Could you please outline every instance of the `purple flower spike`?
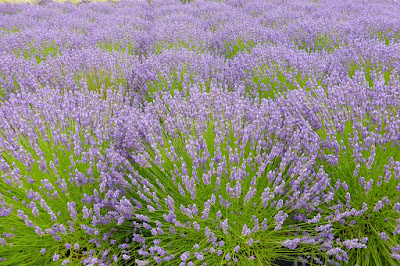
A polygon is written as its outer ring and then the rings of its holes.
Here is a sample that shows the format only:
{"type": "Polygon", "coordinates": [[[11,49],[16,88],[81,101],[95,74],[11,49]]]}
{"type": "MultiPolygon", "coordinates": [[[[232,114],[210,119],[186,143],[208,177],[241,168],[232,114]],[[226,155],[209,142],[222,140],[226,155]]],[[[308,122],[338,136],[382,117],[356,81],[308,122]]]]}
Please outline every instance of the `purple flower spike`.
{"type": "Polygon", "coordinates": [[[55,261],[55,262],[59,260],[60,258],[60,256],[58,254],[54,254],[53,257],[53,261],[55,261]]]}

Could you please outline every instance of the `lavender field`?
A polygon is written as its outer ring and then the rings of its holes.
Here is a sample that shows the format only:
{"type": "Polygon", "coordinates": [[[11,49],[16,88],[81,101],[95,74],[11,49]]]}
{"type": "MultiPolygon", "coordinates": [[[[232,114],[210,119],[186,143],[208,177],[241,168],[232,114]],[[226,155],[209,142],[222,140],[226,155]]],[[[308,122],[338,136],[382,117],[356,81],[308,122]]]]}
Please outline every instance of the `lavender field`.
{"type": "Polygon", "coordinates": [[[119,2],[87,3],[78,4],[43,1],[39,4],[0,4],[0,265],[180,265],[316,265],[385,266],[400,265],[400,2],[389,0],[228,0],[224,1],[198,0],[184,2],[176,0],[132,1],[124,0],[119,2]]]}

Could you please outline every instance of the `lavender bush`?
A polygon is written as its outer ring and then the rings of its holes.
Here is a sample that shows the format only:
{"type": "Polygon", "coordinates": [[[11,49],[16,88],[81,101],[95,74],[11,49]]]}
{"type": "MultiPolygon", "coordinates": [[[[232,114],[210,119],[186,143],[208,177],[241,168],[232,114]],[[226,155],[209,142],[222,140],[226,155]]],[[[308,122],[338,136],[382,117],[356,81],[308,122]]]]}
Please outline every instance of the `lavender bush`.
{"type": "Polygon", "coordinates": [[[0,171],[2,177],[0,189],[1,243],[1,260],[8,264],[23,264],[38,263],[43,265],[58,261],[63,265],[80,262],[88,264],[101,263],[109,263],[121,256],[116,244],[125,241],[117,233],[122,229],[115,226],[118,213],[114,208],[113,202],[118,201],[126,183],[123,176],[116,170],[122,160],[109,144],[115,135],[113,128],[119,127],[113,121],[123,119],[121,96],[111,94],[105,102],[98,94],[87,92],[68,92],[56,91],[50,88],[46,88],[33,93],[26,92],[11,96],[9,100],[0,107],[1,133],[2,133],[0,171]]]}
{"type": "Polygon", "coordinates": [[[135,248],[140,247],[138,254],[152,263],[168,262],[172,265],[191,263],[212,265],[222,263],[244,264],[249,263],[265,263],[277,259],[293,259],[300,255],[319,253],[318,247],[326,238],[315,230],[315,226],[308,223],[287,221],[301,210],[310,208],[310,193],[314,199],[324,198],[329,179],[323,168],[316,172],[311,169],[316,157],[311,155],[314,151],[303,154],[300,150],[314,147],[313,140],[318,137],[314,132],[305,130],[301,133],[296,130],[287,133],[283,128],[293,128],[298,121],[295,117],[283,119],[272,100],[256,104],[251,98],[243,98],[237,93],[227,93],[217,87],[209,93],[201,93],[198,88],[192,88],[188,96],[183,98],[178,92],[173,98],[168,92],[155,98],[148,112],[155,112],[163,124],[148,128],[147,137],[148,147],[145,152],[133,152],[126,146],[127,156],[134,166],[134,171],[129,174],[133,191],[128,195],[135,204],[134,235],[135,248]]]}
{"type": "Polygon", "coordinates": [[[326,162],[322,163],[327,171],[331,173],[331,182],[335,195],[335,203],[326,206],[321,213],[326,212],[324,219],[329,221],[334,229],[336,239],[326,246],[328,254],[340,261],[345,261],[350,264],[367,265],[383,265],[398,259],[398,246],[400,242],[399,231],[399,191],[400,167],[399,139],[398,96],[393,96],[400,86],[397,79],[390,85],[385,85],[384,77],[377,77],[373,80],[374,86],[373,91],[369,87],[368,82],[361,73],[356,73],[360,82],[354,82],[346,88],[332,88],[327,91],[329,100],[325,94],[319,99],[319,103],[328,106],[330,115],[323,115],[323,130],[319,133],[326,141],[326,162]]]}
{"type": "Polygon", "coordinates": [[[392,0],[357,1],[311,1],[205,0],[183,1],[176,0],[126,1],[75,4],[43,1],[39,4],[0,4],[0,260],[5,265],[41,264],[132,265],[272,265],[279,261],[318,265],[397,265],[400,258],[400,119],[400,22],[400,4],[392,0]]]}

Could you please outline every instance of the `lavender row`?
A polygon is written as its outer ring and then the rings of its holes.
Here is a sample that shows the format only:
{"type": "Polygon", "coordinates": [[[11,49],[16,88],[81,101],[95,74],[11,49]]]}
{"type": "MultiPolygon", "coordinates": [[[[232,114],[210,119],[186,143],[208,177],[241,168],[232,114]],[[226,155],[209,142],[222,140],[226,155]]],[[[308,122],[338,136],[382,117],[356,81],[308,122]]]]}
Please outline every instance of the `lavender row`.
{"type": "Polygon", "coordinates": [[[38,64],[34,58],[26,60],[11,54],[3,53],[0,63],[1,74],[0,83],[2,95],[4,98],[10,93],[21,90],[28,90],[33,91],[42,87],[49,86],[59,89],[83,89],[88,88],[94,90],[102,86],[109,88],[117,84],[125,87],[128,91],[137,92],[143,95],[151,94],[160,90],[186,90],[193,84],[202,84],[207,87],[212,83],[216,83],[231,88],[243,85],[252,96],[260,94],[268,97],[277,93],[295,89],[304,89],[309,90],[320,86],[325,87],[337,84],[344,84],[353,78],[355,72],[362,71],[372,86],[374,76],[384,76],[386,83],[396,83],[400,80],[399,73],[400,51],[399,43],[387,46],[375,41],[357,41],[350,45],[329,53],[309,53],[287,45],[274,46],[270,45],[262,45],[254,47],[250,52],[240,52],[234,58],[226,59],[209,52],[199,53],[183,48],[174,48],[166,50],[158,54],[152,54],[144,58],[134,55],[129,55],[117,52],[106,52],[99,49],[77,49],[69,51],[55,57],[50,57],[38,64]]]}

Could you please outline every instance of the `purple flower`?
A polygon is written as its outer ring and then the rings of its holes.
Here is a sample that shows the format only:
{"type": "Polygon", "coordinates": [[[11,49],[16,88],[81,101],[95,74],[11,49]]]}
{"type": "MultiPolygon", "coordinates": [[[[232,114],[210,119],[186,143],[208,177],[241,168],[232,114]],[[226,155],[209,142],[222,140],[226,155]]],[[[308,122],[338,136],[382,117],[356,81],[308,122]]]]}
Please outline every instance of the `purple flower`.
{"type": "Polygon", "coordinates": [[[382,232],[378,234],[380,238],[384,240],[385,241],[387,241],[389,238],[386,234],[385,232],[382,232]]]}
{"type": "Polygon", "coordinates": [[[288,216],[288,214],[284,213],[282,212],[284,211],[279,211],[278,214],[276,214],[274,218],[275,220],[276,226],[274,230],[276,231],[281,229],[283,224],[285,220],[288,216]]]}
{"type": "Polygon", "coordinates": [[[200,226],[195,220],[193,223],[193,226],[196,231],[200,231],[200,226]]]}
{"type": "Polygon", "coordinates": [[[220,220],[222,216],[222,214],[220,210],[218,210],[218,213],[217,211],[216,216],[217,220],[220,220]]]}
{"type": "Polygon", "coordinates": [[[58,261],[60,258],[61,257],[57,254],[54,254],[53,257],[53,261],[58,261]]]}
{"type": "Polygon", "coordinates": [[[194,254],[196,258],[200,261],[201,261],[205,258],[204,257],[202,252],[195,252],[194,254]]]}
{"type": "Polygon", "coordinates": [[[180,256],[181,260],[181,261],[185,261],[189,259],[190,257],[190,253],[189,252],[185,252],[180,256]]]}
{"type": "Polygon", "coordinates": [[[393,254],[392,252],[391,257],[396,260],[400,260],[400,254],[394,253],[393,254]]]}
{"type": "Polygon", "coordinates": [[[293,250],[301,243],[301,239],[297,238],[295,239],[288,239],[282,242],[281,244],[285,247],[293,250]]]}
{"type": "Polygon", "coordinates": [[[156,262],[158,264],[162,263],[163,259],[157,256],[154,256],[153,258],[156,262]]]}
{"type": "Polygon", "coordinates": [[[249,236],[251,234],[251,230],[247,227],[247,224],[245,224],[243,225],[242,234],[244,236],[249,236]]]}
{"type": "Polygon", "coordinates": [[[144,266],[149,265],[149,261],[147,260],[138,260],[136,259],[135,261],[138,266],[144,266]]]}
{"type": "Polygon", "coordinates": [[[225,234],[228,234],[227,230],[229,225],[228,224],[228,218],[226,219],[225,220],[220,222],[220,225],[222,229],[225,234]]]}

